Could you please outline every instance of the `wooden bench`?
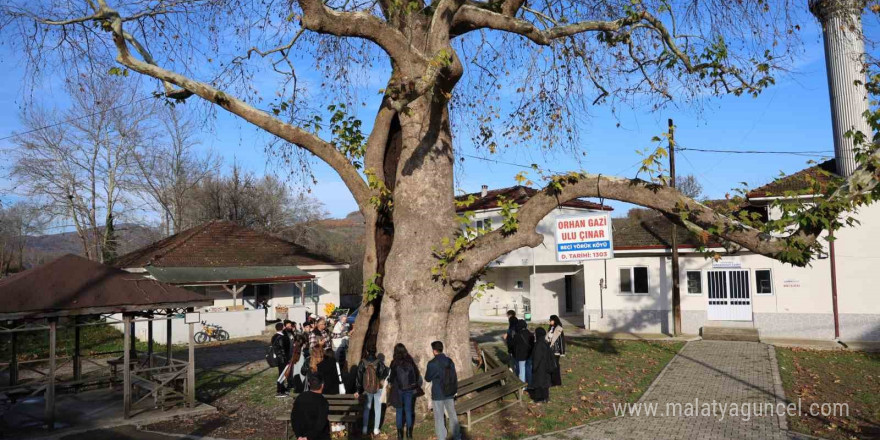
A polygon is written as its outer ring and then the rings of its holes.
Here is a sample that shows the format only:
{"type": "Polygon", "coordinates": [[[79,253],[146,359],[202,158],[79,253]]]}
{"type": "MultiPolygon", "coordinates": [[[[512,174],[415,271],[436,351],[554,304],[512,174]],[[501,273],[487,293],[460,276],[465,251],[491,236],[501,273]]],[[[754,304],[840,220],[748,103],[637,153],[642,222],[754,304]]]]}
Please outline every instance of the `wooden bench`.
{"type": "MultiPolygon", "coordinates": [[[[352,426],[362,421],[362,416],[363,404],[352,394],[346,394],[342,395],[325,395],[324,397],[328,400],[329,406],[329,410],[328,421],[332,423],[342,423],[346,424],[351,432],[352,426]]],[[[285,422],[285,439],[291,439],[293,434],[291,425],[290,414],[275,417],[276,420],[285,422]]]]}
{"type": "Polygon", "coordinates": [[[526,385],[495,357],[483,352],[483,358],[487,371],[459,381],[455,404],[457,415],[466,415],[468,422],[462,426],[469,428],[474,424],[500,412],[514,405],[521,404],[523,390],[526,385]],[[472,419],[472,412],[477,409],[490,403],[501,400],[510,394],[516,394],[517,400],[477,419],[472,419]]]}

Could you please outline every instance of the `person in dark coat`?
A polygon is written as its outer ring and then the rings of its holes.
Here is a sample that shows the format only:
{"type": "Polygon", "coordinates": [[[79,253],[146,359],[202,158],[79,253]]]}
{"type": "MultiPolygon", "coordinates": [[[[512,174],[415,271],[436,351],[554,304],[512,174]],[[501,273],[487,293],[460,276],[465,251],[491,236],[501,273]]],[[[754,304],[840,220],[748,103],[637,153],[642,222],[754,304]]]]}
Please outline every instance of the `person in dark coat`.
{"type": "MultiPolygon", "coordinates": [[[[288,364],[291,358],[291,343],[289,338],[284,332],[284,325],[280,322],[275,324],[276,332],[272,337],[270,343],[276,359],[278,372],[280,378],[288,364]]],[[[284,380],[276,381],[276,397],[288,397],[287,390],[284,380]]]]}
{"type": "Polygon", "coordinates": [[[509,368],[512,368],[515,374],[519,374],[518,365],[513,356],[513,341],[516,331],[517,321],[516,312],[512,310],[507,310],[508,323],[508,327],[505,333],[502,337],[504,340],[507,348],[509,368]]]}
{"type": "Polygon", "coordinates": [[[531,385],[533,389],[533,400],[537,403],[543,403],[549,401],[549,389],[551,385],[551,374],[556,368],[555,363],[556,359],[551,349],[546,340],[546,332],[541,326],[535,330],[535,342],[532,354],[532,380],[531,385]]]}
{"type": "Polygon", "coordinates": [[[528,360],[531,356],[533,342],[532,335],[528,330],[527,323],[523,320],[518,320],[516,327],[516,331],[513,337],[512,351],[512,355],[517,364],[518,376],[523,383],[527,383],[527,376],[526,365],[528,360]]]}
{"type": "Polygon", "coordinates": [[[319,376],[313,375],[308,377],[309,391],[299,394],[293,405],[290,418],[292,429],[297,439],[318,440],[328,440],[332,437],[329,420],[329,404],[326,398],[322,395],[323,383],[319,376]]]}
{"type": "Polygon", "coordinates": [[[392,361],[390,367],[389,382],[391,386],[389,401],[396,411],[397,440],[402,440],[404,436],[404,427],[406,430],[406,438],[411,440],[414,426],[414,403],[416,390],[422,386],[422,377],[414,360],[409,354],[404,344],[398,343],[395,347],[392,361]]]}
{"type": "Polygon", "coordinates": [[[341,382],[339,378],[339,373],[334,355],[332,350],[328,349],[324,351],[324,357],[317,365],[317,373],[322,379],[324,383],[323,395],[336,395],[340,394],[340,386],[341,382]]]}
{"type": "Polygon", "coordinates": [[[557,315],[552,315],[550,318],[550,325],[546,339],[555,357],[556,363],[556,368],[552,375],[552,386],[562,386],[561,378],[560,363],[561,357],[565,356],[566,349],[565,338],[561,322],[557,315]]]}

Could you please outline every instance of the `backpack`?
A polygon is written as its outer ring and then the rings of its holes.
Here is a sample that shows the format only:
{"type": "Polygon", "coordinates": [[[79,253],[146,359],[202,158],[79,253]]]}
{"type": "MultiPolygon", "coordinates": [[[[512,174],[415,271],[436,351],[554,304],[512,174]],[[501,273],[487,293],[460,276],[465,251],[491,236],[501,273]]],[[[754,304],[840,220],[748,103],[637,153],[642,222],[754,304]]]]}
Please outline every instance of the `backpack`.
{"type": "Polygon", "coordinates": [[[442,384],[442,390],[445,397],[454,397],[457,392],[457,376],[455,371],[454,364],[450,359],[446,364],[444,368],[444,374],[442,384]]]}
{"type": "Polygon", "coordinates": [[[274,368],[278,366],[280,362],[282,357],[281,353],[283,350],[283,348],[279,346],[280,337],[287,337],[276,334],[272,338],[269,346],[266,353],[265,358],[269,366],[274,368]]]}
{"type": "Polygon", "coordinates": [[[371,362],[365,362],[365,371],[363,377],[363,388],[365,393],[372,394],[378,392],[381,387],[378,375],[378,360],[371,362]]]}

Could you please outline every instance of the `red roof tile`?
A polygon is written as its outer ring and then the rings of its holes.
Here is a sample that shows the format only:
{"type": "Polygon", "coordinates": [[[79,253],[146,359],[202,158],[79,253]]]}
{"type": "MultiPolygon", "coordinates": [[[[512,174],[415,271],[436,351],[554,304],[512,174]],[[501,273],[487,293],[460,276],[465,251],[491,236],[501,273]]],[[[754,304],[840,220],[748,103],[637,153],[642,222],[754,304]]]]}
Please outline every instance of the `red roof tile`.
{"type": "Polygon", "coordinates": [[[816,184],[820,193],[825,193],[830,185],[839,177],[836,173],[836,162],[834,158],[789,175],[781,177],[767,184],[757,188],[748,193],[749,198],[775,197],[784,196],[791,193],[798,195],[811,195],[816,192],[816,184]]]}
{"type": "Polygon", "coordinates": [[[156,267],[235,267],[258,266],[300,266],[340,264],[329,257],[312,252],[292,242],[227,221],[219,221],[215,220],[189,229],[122,256],[114,262],[114,266],[122,268],[145,267],[149,265],[156,267]]]}
{"type": "MultiPolygon", "coordinates": [[[[463,201],[468,199],[472,195],[476,197],[475,201],[468,206],[456,206],[456,212],[495,209],[499,208],[499,198],[503,197],[516,203],[522,205],[539,191],[533,188],[519,185],[505,188],[489,190],[486,196],[481,196],[481,192],[467,194],[456,197],[456,201],[463,201]]],[[[605,206],[592,202],[580,199],[576,199],[560,204],[565,207],[612,211],[613,207],[605,206]]]]}

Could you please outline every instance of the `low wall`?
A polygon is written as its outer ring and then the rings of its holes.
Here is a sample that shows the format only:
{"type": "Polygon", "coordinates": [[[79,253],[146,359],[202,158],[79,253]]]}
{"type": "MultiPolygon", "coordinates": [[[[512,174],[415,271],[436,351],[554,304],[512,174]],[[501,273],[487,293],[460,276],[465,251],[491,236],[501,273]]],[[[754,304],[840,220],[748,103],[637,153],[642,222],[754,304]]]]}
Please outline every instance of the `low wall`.
{"type": "MultiPolygon", "coordinates": [[[[231,338],[236,338],[258,336],[265,330],[265,310],[253,310],[201,313],[201,320],[209,324],[218,325],[228,332],[231,338]]],[[[182,318],[171,320],[172,344],[184,344],[188,342],[188,327],[182,318]]],[[[155,342],[165,343],[166,335],[167,321],[154,321],[153,326],[153,338],[155,342]]],[[[135,337],[142,341],[147,341],[148,329],[147,322],[135,322],[135,337]]],[[[194,324],[194,331],[198,332],[202,328],[201,324],[194,324]]],[[[123,331],[123,324],[114,325],[118,330],[123,331]]],[[[115,318],[122,319],[121,315],[116,315],[115,318]]]]}

